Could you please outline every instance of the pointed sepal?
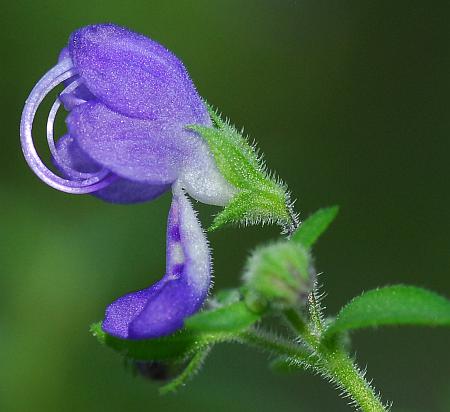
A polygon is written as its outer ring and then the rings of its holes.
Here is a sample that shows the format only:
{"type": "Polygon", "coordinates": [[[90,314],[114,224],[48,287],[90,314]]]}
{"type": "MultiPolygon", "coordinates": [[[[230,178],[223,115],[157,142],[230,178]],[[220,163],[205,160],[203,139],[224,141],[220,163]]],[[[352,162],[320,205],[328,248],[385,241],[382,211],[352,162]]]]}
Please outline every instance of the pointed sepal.
{"type": "Polygon", "coordinates": [[[213,123],[213,127],[195,125],[187,126],[191,130],[197,132],[207,143],[214,157],[218,169],[228,182],[238,189],[238,192],[224,209],[218,214],[209,230],[214,230],[227,224],[242,224],[247,225],[271,223],[277,223],[282,227],[284,232],[292,232],[297,224],[297,219],[293,211],[290,195],[285,184],[268,172],[262,158],[254,145],[250,145],[247,139],[232,125],[228,121],[224,121],[216,111],[209,107],[209,113],[213,123]]]}

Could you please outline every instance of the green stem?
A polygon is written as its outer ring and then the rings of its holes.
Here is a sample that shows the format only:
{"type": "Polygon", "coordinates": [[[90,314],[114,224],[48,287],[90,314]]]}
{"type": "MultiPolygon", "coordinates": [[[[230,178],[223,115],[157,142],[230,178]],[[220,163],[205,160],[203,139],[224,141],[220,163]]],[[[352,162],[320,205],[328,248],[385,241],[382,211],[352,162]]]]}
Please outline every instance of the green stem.
{"type": "Polygon", "coordinates": [[[283,313],[287,321],[294,333],[298,333],[302,335],[306,330],[307,329],[307,325],[305,321],[298,311],[292,308],[288,308],[290,309],[286,309],[283,313]]]}
{"type": "Polygon", "coordinates": [[[315,363],[315,358],[311,354],[311,353],[283,338],[281,338],[273,334],[253,329],[249,329],[239,334],[237,339],[241,342],[260,349],[266,352],[289,358],[299,365],[302,365],[308,367],[314,367],[315,363]]]}
{"type": "Polygon", "coordinates": [[[308,307],[310,312],[310,316],[315,329],[318,334],[321,334],[323,331],[322,312],[322,308],[319,300],[317,296],[318,292],[317,291],[317,286],[315,286],[313,291],[309,294],[308,299],[308,303],[309,303],[308,307]]]}
{"type": "Polygon", "coordinates": [[[309,327],[306,323],[304,319],[301,315],[295,308],[290,308],[283,311],[283,314],[288,324],[295,333],[304,340],[307,345],[313,350],[319,345],[319,341],[315,335],[311,331],[309,327]]]}
{"type": "Polygon", "coordinates": [[[164,395],[172,392],[176,392],[179,387],[185,385],[197,372],[201,367],[205,359],[210,351],[210,347],[206,347],[196,353],[189,362],[185,369],[182,372],[182,373],[172,380],[167,384],[163,386],[159,389],[160,394],[164,395]]]}
{"type": "Polygon", "coordinates": [[[339,351],[331,351],[323,350],[320,356],[323,363],[322,372],[331,379],[352,398],[355,403],[362,411],[369,412],[386,412],[387,408],[382,403],[379,396],[377,396],[374,390],[366,380],[355,364],[346,353],[339,351]]]}
{"type": "MultiPolygon", "coordinates": [[[[355,403],[362,411],[369,412],[384,412],[387,410],[368,382],[355,364],[345,352],[336,349],[330,348],[330,345],[320,341],[320,337],[311,332],[310,328],[305,322],[300,313],[294,309],[289,309],[284,311],[284,315],[291,327],[299,336],[311,349],[317,360],[312,366],[319,373],[331,380],[350,396],[355,403]]],[[[314,327],[317,331],[318,321],[321,329],[323,328],[320,315],[313,319],[314,327]]],[[[314,299],[313,309],[310,311],[317,313],[316,299],[314,299]]]]}

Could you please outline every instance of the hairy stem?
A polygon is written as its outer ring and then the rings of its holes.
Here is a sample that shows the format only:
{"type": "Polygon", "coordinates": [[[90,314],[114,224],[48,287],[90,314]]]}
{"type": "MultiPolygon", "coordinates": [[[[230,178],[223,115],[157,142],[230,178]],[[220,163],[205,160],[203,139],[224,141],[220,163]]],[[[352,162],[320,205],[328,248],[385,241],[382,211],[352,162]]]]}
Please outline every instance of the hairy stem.
{"type": "Polygon", "coordinates": [[[319,344],[319,340],[311,331],[309,325],[305,321],[300,313],[294,308],[290,308],[282,312],[288,324],[294,332],[300,338],[314,351],[319,344]]]}
{"type": "Polygon", "coordinates": [[[312,323],[317,334],[321,334],[323,332],[322,311],[322,307],[319,298],[318,299],[317,284],[309,295],[308,298],[308,306],[312,323]]]}
{"type": "Polygon", "coordinates": [[[241,342],[260,349],[268,353],[286,357],[290,359],[298,365],[302,365],[304,367],[314,367],[316,361],[315,357],[301,347],[285,339],[268,332],[252,329],[246,331],[239,334],[238,339],[241,342]]]}
{"type": "MultiPolygon", "coordinates": [[[[316,360],[312,366],[314,370],[335,383],[346,394],[352,399],[354,405],[364,412],[384,412],[387,410],[368,382],[365,380],[364,376],[349,356],[344,351],[329,347],[334,344],[330,342],[322,342],[319,336],[312,332],[311,327],[305,321],[299,312],[294,309],[289,309],[284,311],[284,316],[291,327],[306,344],[310,349],[316,360]]],[[[317,334],[318,326],[322,332],[323,325],[320,314],[312,319],[313,329],[317,334]]],[[[311,294],[313,309],[310,308],[311,313],[318,314],[317,301],[311,294]]]]}
{"type": "Polygon", "coordinates": [[[189,362],[187,366],[182,373],[165,385],[160,388],[159,391],[162,395],[172,392],[176,392],[179,387],[185,385],[187,381],[191,379],[197,372],[201,367],[205,359],[208,355],[210,351],[210,347],[207,347],[202,350],[199,350],[192,358],[189,362]]]}
{"type": "Polygon", "coordinates": [[[379,396],[374,392],[374,388],[365,380],[364,375],[346,353],[339,351],[327,351],[325,348],[320,355],[323,366],[320,372],[332,380],[340,388],[351,397],[354,405],[364,412],[386,412],[387,408],[382,403],[379,396]]]}

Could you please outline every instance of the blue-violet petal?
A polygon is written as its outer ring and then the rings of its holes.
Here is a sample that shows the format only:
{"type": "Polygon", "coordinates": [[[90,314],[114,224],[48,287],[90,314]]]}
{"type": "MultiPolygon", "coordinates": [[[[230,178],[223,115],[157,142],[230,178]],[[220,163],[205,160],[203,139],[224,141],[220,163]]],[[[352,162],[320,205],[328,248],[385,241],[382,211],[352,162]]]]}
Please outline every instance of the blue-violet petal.
{"type": "Polygon", "coordinates": [[[113,24],[103,24],[86,26],[72,33],[69,43],[69,51],[75,68],[82,78],[89,91],[110,108],[127,116],[145,119],[177,119],[185,124],[202,123],[208,118],[206,109],[181,61],[168,50],[158,43],[142,35],[113,24]]]}
{"type": "Polygon", "coordinates": [[[172,183],[178,178],[183,161],[193,155],[192,141],[189,137],[189,133],[179,126],[165,122],[145,120],[127,117],[111,110],[102,103],[93,101],[77,106],[71,111],[66,120],[70,135],[75,139],[82,150],[96,162],[119,176],[133,181],[157,184],[165,184],[172,183]]]}
{"type": "Polygon", "coordinates": [[[166,274],[161,280],[149,288],[126,295],[118,299],[107,308],[102,327],[105,332],[121,338],[136,339],[152,338],[170,334],[183,326],[184,319],[199,310],[206,298],[210,285],[210,278],[211,266],[209,249],[206,238],[190,202],[183,192],[179,191],[174,195],[168,220],[167,237],[167,257],[166,274]]]}
{"type": "MultiPolygon", "coordinates": [[[[170,185],[155,185],[131,181],[123,178],[118,178],[108,186],[93,193],[93,195],[108,202],[126,204],[142,202],[152,200],[163,194],[165,192],[170,189],[170,185]]],[[[58,159],[54,159],[55,165],[63,175],[67,175],[67,170],[92,173],[98,172],[101,168],[98,164],[89,158],[79,147],[74,139],[69,135],[65,135],[58,140],[56,144],[58,159]]]]}

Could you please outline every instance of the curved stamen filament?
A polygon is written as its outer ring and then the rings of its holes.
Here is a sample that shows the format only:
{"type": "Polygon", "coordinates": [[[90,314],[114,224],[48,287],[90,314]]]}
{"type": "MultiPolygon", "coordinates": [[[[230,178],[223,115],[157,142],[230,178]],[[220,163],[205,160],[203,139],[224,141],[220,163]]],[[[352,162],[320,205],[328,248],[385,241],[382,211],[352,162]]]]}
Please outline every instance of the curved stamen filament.
{"type": "MultiPolygon", "coordinates": [[[[58,164],[59,168],[62,169],[67,176],[73,179],[91,179],[95,177],[102,179],[108,175],[109,171],[104,168],[97,172],[91,173],[80,172],[64,164],[56,148],[53,131],[56,115],[61,105],[61,101],[58,97],[52,106],[49,113],[47,123],[47,141],[52,155],[58,164]]],[[[83,81],[80,79],[76,79],[63,90],[60,95],[73,92],[83,81]]]]}
{"type": "MultiPolygon", "coordinates": [[[[76,75],[72,63],[71,59],[64,59],[44,75],[38,82],[30,94],[26,102],[23,110],[20,129],[22,149],[26,160],[30,167],[38,177],[50,186],[61,191],[75,194],[92,193],[109,185],[115,180],[115,176],[110,174],[105,176],[102,173],[98,174],[90,174],[85,180],[69,180],[59,177],[47,168],[39,157],[33,142],[32,131],[33,121],[39,106],[47,94],[62,82],[76,75]]],[[[54,118],[49,123],[53,123],[57,108],[49,115],[54,118]]],[[[53,142],[53,136],[50,140],[53,142]]],[[[53,127],[51,134],[53,135],[53,127]]],[[[53,149],[56,151],[53,144],[53,149]]]]}

